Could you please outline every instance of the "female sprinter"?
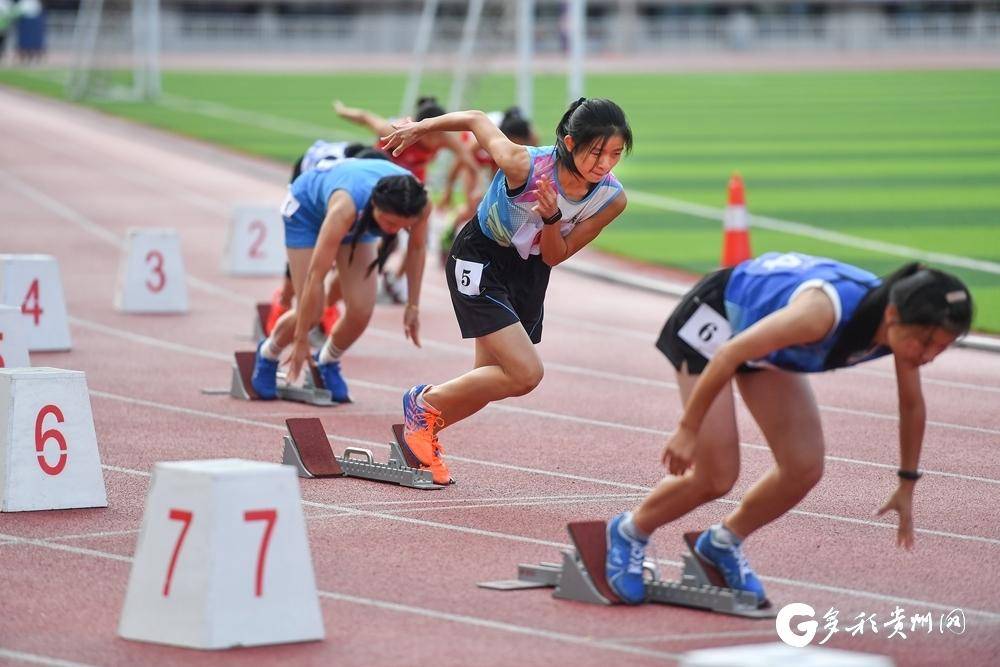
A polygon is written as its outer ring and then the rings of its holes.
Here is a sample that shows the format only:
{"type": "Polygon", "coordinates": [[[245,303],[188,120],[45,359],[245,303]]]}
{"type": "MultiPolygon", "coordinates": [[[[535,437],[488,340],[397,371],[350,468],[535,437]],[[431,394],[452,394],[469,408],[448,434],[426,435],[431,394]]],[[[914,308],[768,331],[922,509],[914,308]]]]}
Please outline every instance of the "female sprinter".
{"type": "Polygon", "coordinates": [[[899,486],[878,512],[898,512],[897,545],[913,547],[913,495],[925,423],[919,367],[931,361],[971,327],[972,300],[967,288],[954,276],[915,264],[906,265],[884,280],[858,268],[837,261],[798,254],[770,253],[707,276],[685,296],[668,320],[656,344],[675,368],[685,409],[676,432],[669,438],[661,458],[673,477],[665,478],[633,512],[621,514],[609,521],[606,572],[609,585],[627,604],[643,602],[642,562],[649,535],[659,527],[728,492],[739,475],[739,441],[730,379],[734,378],[745,403],[764,434],[776,465],[752,486],[732,513],[700,535],[695,547],[698,556],[718,568],[731,588],[753,592],[762,605],[766,600],[763,587],[743,556],[740,543],[755,531],[783,515],[799,503],[823,475],[824,445],[817,405],[804,374],[842,368],[890,354],[894,357],[900,414],[900,453],[899,486]]]}
{"type": "Polygon", "coordinates": [[[413,235],[404,261],[410,297],[403,318],[405,335],[419,347],[418,305],[425,258],[428,218],[431,207],[424,188],[409,171],[388,161],[376,159],[347,159],[321,163],[294,180],[282,208],[290,269],[297,300],[296,308],[282,315],[271,334],[258,347],[252,381],[253,389],[264,399],[276,398],[276,376],[280,352],[290,343],[294,345],[289,361],[289,378],[297,378],[309,354],[308,332],[320,318],[324,303],[323,278],[333,265],[337,267],[345,309],[317,356],[318,368],[334,401],[349,402],[348,388],[340,372],[340,356],[364,333],[373,312],[377,286],[374,270],[383,264],[393,236],[405,228],[413,235]],[[384,241],[376,252],[376,241],[384,241]]]}
{"type": "Polygon", "coordinates": [[[533,346],[541,340],[544,297],[551,269],[588,244],[626,208],[626,195],[611,170],[632,146],[632,134],[623,111],[610,100],[581,98],[571,105],[557,125],[555,146],[533,147],[514,144],[480,111],[455,112],[413,123],[403,123],[385,140],[385,146],[399,153],[431,131],[469,130],[500,167],[471,222],[456,237],[446,271],[453,304],[463,337],[475,339],[475,369],[440,385],[417,384],[403,395],[406,443],[440,484],[450,480],[437,432],[479,411],[490,402],[529,393],[542,380],[543,364],[533,346]]]}

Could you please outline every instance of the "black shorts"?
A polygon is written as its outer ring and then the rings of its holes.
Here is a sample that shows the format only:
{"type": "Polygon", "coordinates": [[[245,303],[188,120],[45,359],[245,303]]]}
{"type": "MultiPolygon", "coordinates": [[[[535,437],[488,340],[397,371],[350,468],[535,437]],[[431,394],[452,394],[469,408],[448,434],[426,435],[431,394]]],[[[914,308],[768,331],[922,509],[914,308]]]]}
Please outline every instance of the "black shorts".
{"type": "Polygon", "coordinates": [[[513,247],[502,247],[484,235],[475,216],[457,234],[446,264],[446,275],[453,305],[463,338],[476,338],[490,334],[517,322],[521,323],[533,344],[541,341],[543,313],[543,303],[551,269],[538,255],[532,255],[524,261],[513,247]]]}
{"type": "MultiPolygon", "coordinates": [[[[688,374],[700,374],[708,364],[709,356],[705,355],[706,350],[716,348],[731,337],[724,302],[724,292],[733,269],[723,269],[706,275],[685,295],[668,318],[656,343],[656,347],[666,356],[676,370],[681,371],[682,364],[686,362],[688,374]]],[[[755,370],[743,364],[737,372],[749,372],[755,370]]]]}

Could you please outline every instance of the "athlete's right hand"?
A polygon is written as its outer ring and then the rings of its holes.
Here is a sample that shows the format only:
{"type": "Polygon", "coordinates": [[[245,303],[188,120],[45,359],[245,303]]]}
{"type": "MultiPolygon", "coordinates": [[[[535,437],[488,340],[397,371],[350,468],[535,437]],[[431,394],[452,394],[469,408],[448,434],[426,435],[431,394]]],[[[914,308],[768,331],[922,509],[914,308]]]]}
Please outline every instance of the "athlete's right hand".
{"type": "Polygon", "coordinates": [[[690,429],[682,426],[669,438],[661,456],[661,461],[671,474],[679,476],[691,467],[697,439],[696,433],[690,429]]]}
{"type": "Polygon", "coordinates": [[[391,123],[394,131],[387,136],[380,138],[383,143],[384,149],[393,151],[390,153],[396,157],[404,150],[418,141],[422,135],[427,132],[420,122],[415,122],[408,117],[391,123]]]}
{"type": "Polygon", "coordinates": [[[308,362],[310,354],[310,350],[308,338],[304,340],[296,340],[293,344],[291,354],[288,361],[288,371],[287,380],[289,384],[296,383],[301,374],[302,370],[308,362]]]}

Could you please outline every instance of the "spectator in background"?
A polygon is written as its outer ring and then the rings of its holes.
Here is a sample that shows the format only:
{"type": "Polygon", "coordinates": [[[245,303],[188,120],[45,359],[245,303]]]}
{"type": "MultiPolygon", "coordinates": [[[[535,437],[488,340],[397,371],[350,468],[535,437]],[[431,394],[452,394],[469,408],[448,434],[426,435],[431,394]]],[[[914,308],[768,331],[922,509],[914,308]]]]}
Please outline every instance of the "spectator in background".
{"type": "Polygon", "coordinates": [[[45,53],[45,36],[46,30],[44,9],[40,0],[21,0],[18,4],[19,16],[16,27],[16,50],[19,61],[23,63],[39,62],[45,53]]]}
{"type": "Polygon", "coordinates": [[[17,17],[17,7],[8,0],[0,0],[0,63],[2,61],[6,51],[6,38],[10,27],[17,17]]]}

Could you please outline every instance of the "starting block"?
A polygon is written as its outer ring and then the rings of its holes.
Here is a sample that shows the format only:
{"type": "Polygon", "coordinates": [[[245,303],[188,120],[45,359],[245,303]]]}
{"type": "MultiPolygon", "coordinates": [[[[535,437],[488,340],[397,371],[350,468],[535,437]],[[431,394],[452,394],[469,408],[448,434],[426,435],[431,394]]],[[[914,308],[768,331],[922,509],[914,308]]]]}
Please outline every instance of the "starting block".
{"type": "MultiPolygon", "coordinates": [[[[554,587],[553,597],[603,605],[617,604],[621,602],[607,583],[605,574],[606,544],[606,522],[602,521],[568,523],[567,528],[576,550],[564,550],[562,564],[544,563],[537,565],[519,564],[518,579],[478,583],[479,587],[497,590],[517,590],[535,588],[554,587]]],[[[655,567],[647,567],[646,601],[706,610],[749,618],[774,618],[778,611],[767,601],[760,607],[752,594],[727,587],[721,574],[697,555],[693,547],[699,533],[691,531],[683,536],[690,552],[682,555],[684,565],[681,580],[675,582],[661,581],[655,567]]]]}
{"type": "Polygon", "coordinates": [[[234,459],[162,462],[154,466],[118,629],[119,635],[126,639],[202,649],[215,649],[320,640],[324,638],[323,619],[318,598],[297,478],[290,468],[276,464],[234,459]]]}
{"type": "Polygon", "coordinates": [[[300,477],[309,478],[323,478],[345,476],[385,482],[416,489],[427,490],[440,489],[444,486],[434,483],[431,472],[423,467],[403,441],[401,424],[393,425],[394,441],[389,443],[390,451],[388,462],[384,464],[375,462],[371,450],[352,447],[346,448],[342,457],[335,455],[319,418],[290,418],[285,421],[290,434],[284,437],[283,464],[296,468],[300,477]]]}
{"type": "Polygon", "coordinates": [[[268,302],[257,302],[255,308],[255,314],[253,322],[253,328],[252,339],[255,345],[259,344],[267,336],[266,329],[266,324],[270,314],[271,304],[268,302]]]}
{"type": "MultiPolygon", "coordinates": [[[[319,407],[328,407],[340,404],[332,400],[330,392],[324,387],[322,379],[316,367],[310,364],[310,373],[306,374],[306,383],[300,387],[291,385],[286,382],[282,383],[283,376],[279,373],[277,390],[278,398],[307,404],[319,407]]],[[[255,353],[250,351],[234,352],[234,363],[232,369],[231,387],[229,392],[232,397],[244,400],[261,400],[252,386],[251,380],[253,372],[255,353]]]]}

